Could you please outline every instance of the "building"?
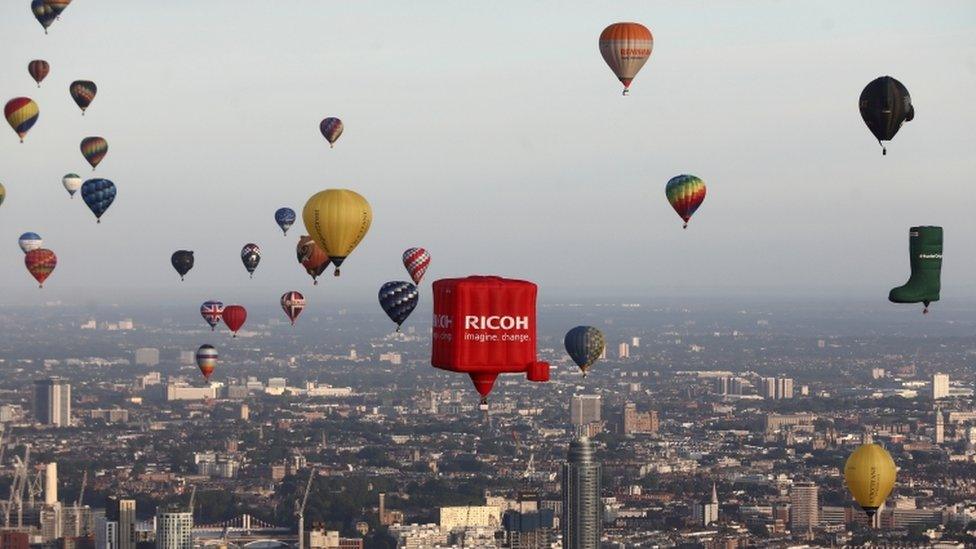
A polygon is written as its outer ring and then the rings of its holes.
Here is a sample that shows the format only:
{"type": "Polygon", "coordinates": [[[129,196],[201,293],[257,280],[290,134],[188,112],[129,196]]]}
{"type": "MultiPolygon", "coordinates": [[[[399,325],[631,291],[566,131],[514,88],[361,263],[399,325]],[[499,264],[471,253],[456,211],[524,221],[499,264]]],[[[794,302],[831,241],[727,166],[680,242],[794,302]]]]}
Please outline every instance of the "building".
{"type": "Polygon", "coordinates": [[[556,540],[555,521],[553,509],[538,509],[533,511],[507,510],[502,518],[502,523],[504,534],[502,547],[509,549],[549,549],[556,540]]]}
{"type": "Polygon", "coordinates": [[[876,368],[872,368],[871,373],[872,379],[876,380],[885,378],[886,372],[884,368],[880,368],[874,367],[876,368]]]}
{"type": "Polygon", "coordinates": [[[711,496],[711,500],[699,502],[694,506],[693,513],[693,518],[697,526],[702,527],[706,527],[713,523],[718,522],[719,518],[719,502],[717,494],[717,486],[713,483],[711,496]]]}
{"type": "Polygon", "coordinates": [[[792,378],[778,377],[767,377],[763,379],[763,396],[767,399],[789,399],[794,397],[794,381],[792,378]]]}
{"type": "Polygon", "coordinates": [[[623,342],[618,345],[618,358],[625,359],[630,357],[629,350],[629,345],[625,342],[623,342]]]}
{"type": "Polygon", "coordinates": [[[110,496],[106,509],[106,528],[105,533],[107,546],[116,549],[135,549],[136,543],[136,503],[134,499],[121,499],[110,496]]]}
{"type": "Polygon", "coordinates": [[[573,395],[570,406],[571,424],[574,426],[580,426],[601,421],[601,413],[602,403],[600,395],[573,395]]]}
{"type": "Polygon", "coordinates": [[[200,400],[217,399],[219,385],[211,385],[200,387],[191,386],[184,382],[171,381],[167,384],[166,391],[166,401],[185,400],[200,400]]]}
{"type": "Polygon", "coordinates": [[[798,482],[793,484],[790,493],[790,528],[795,534],[810,531],[820,523],[818,502],[819,490],[817,485],[811,482],[798,482]]]}
{"type": "Polygon", "coordinates": [[[638,412],[636,404],[629,402],[625,404],[622,420],[622,428],[623,434],[651,434],[656,433],[659,429],[659,419],[656,411],[638,412]]]}
{"type": "Polygon", "coordinates": [[[160,362],[160,357],[159,350],[155,348],[140,348],[135,351],[135,361],[136,365],[151,367],[157,366],[160,362]]]}
{"type": "Polygon", "coordinates": [[[635,348],[639,348],[640,346],[640,337],[636,336],[633,336],[631,340],[631,346],[635,348]]]}
{"type": "Polygon", "coordinates": [[[944,444],[944,417],[941,408],[936,408],[935,412],[934,439],[935,444],[944,444]]]}
{"type": "Polygon", "coordinates": [[[601,474],[600,464],[595,461],[592,444],[587,437],[579,437],[570,443],[567,462],[562,466],[562,496],[563,500],[561,525],[564,549],[599,549],[602,532],[601,474]]]}
{"type": "Polygon", "coordinates": [[[35,381],[33,398],[34,408],[34,418],[37,423],[59,427],[66,427],[71,425],[71,386],[64,379],[52,377],[47,379],[35,381]]]}
{"type": "Polygon", "coordinates": [[[932,377],[932,396],[933,400],[945,398],[949,396],[949,375],[947,374],[935,373],[932,377]]]}
{"type": "Polygon", "coordinates": [[[180,507],[158,508],[156,515],[156,549],[193,549],[192,533],[193,523],[192,513],[180,507]]]}
{"type": "Polygon", "coordinates": [[[785,427],[790,427],[800,430],[807,429],[812,431],[816,415],[804,413],[798,414],[767,414],[765,418],[765,431],[768,433],[773,433],[781,430],[785,427]]]}
{"type": "Polygon", "coordinates": [[[480,528],[498,528],[501,524],[501,508],[494,506],[453,506],[453,507],[440,507],[440,517],[439,526],[442,532],[450,532],[456,529],[480,528]]]}
{"type": "Polygon", "coordinates": [[[90,410],[89,414],[90,420],[99,420],[104,421],[107,423],[127,423],[129,419],[129,414],[128,410],[117,408],[111,409],[96,409],[90,410]]]}

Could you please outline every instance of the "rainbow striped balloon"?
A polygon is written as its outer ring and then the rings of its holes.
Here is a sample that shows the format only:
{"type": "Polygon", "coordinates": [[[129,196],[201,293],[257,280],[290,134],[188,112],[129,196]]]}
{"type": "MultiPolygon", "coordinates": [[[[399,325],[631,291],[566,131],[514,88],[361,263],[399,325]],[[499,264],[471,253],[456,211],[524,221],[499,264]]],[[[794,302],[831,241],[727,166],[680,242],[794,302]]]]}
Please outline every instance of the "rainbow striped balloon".
{"type": "Polygon", "coordinates": [[[108,150],[108,141],[101,137],[87,137],[82,140],[80,147],[81,152],[86,160],[87,160],[94,170],[106,155],[108,150]]]}
{"type": "Polygon", "coordinates": [[[696,176],[684,174],[671,178],[666,185],[666,197],[673,208],[684,221],[684,228],[686,228],[692,216],[703,202],[706,194],[705,182],[696,176]]]}
{"type": "Polygon", "coordinates": [[[97,94],[97,87],[94,82],[85,80],[78,80],[73,82],[69,87],[69,93],[81,110],[83,115],[97,94]]]}
{"type": "Polygon", "coordinates": [[[39,115],[39,109],[36,103],[28,97],[19,97],[11,100],[7,103],[4,110],[4,114],[9,124],[18,135],[22,143],[28,131],[33,127],[37,120],[39,115]]]}

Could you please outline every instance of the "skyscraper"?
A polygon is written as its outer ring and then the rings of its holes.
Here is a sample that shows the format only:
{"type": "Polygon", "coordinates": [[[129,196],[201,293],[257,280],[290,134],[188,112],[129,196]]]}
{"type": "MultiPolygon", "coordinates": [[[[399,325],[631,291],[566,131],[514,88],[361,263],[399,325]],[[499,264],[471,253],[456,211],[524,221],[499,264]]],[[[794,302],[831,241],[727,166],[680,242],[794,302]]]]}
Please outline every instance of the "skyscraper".
{"type": "Polygon", "coordinates": [[[937,373],[932,376],[932,396],[933,400],[949,397],[949,375],[937,373]]]}
{"type": "Polygon", "coordinates": [[[800,533],[808,531],[818,525],[819,519],[818,497],[819,493],[818,486],[811,482],[797,482],[792,487],[790,491],[790,499],[791,505],[790,520],[791,530],[795,533],[800,533]]]}
{"type": "Polygon", "coordinates": [[[937,444],[944,444],[944,418],[940,408],[937,407],[935,411],[935,425],[934,442],[937,444]]]}
{"type": "Polygon", "coordinates": [[[156,549],[193,549],[192,533],[193,523],[192,513],[182,507],[158,508],[156,516],[156,549]]]}
{"type": "Polygon", "coordinates": [[[621,342],[618,347],[618,358],[624,359],[629,357],[629,345],[625,342],[621,342]]]}
{"type": "Polygon", "coordinates": [[[567,462],[562,466],[562,496],[563,500],[561,525],[564,549],[599,549],[602,530],[601,487],[601,465],[595,461],[591,441],[586,437],[579,437],[570,443],[567,462]]]}
{"type": "Polygon", "coordinates": [[[112,549],[134,549],[136,545],[135,531],[136,517],[136,503],[134,499],[121,499],[111,496],[106,506],[106,529],[105,534],[106,542],[111,544],[112,549]]]}
{"type": "Polygon", "coordinates": [[[44,380],[35,380],[34,385],[34,416],[37,423],[56,426],[71,426],[71,386],[61,378],[52,377],[44,380]]]}
{"type": "Polygon", "coordinates": [[[595,422],[601,421],[601,397],[598,395],[573,395],[570,406],[571,424],[576,427],[595,422]]]}
{"type": "Polygon", "coordinates": [[[773,377],[762,378],[763,386],[763,391],[765,399],[789,399],[794,397],[794,380],[791,378],[781,377],[779,378],[773,377]]]}

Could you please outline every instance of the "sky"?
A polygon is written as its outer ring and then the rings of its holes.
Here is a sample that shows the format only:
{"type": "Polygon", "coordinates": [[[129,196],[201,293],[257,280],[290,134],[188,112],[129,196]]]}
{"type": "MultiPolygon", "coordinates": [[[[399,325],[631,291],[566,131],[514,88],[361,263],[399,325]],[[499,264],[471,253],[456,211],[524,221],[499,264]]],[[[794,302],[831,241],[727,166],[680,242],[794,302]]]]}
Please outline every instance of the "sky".
{"type": "Polygon", "coordinates": [[[22,145],[8,127],[0,128],[0,180],[8,191],[0,212],[0,304],[137,300],[198,303],[206,299],[271,300],[292,288],[326,301],[372,301],[382,282],[407,278],[399,256],[407,247],[424,246],[434,258],[424,286],[439,278],[482,273],[533,279],[544,297],[619,297],[636,301],[683,295],[885,300],[889,289],[908,279],[908,227],[934,223],[946,228],[942,299],[976,299],[975,192],[976,2],[700,2],[352,2],[233,0],[147,2],[75,0],[45,35],[24,0],[0,2],[0,100],[26,95],[38,102],[41,117],[22,145]],[[272,219],[276,208],[287,205],[300,212],[308,196],[327,188],[350,188],[367,197],[375,214],[370,232],[341,270],[314,288],[294,258],[301,222],[284,238],[272,219]],[[864,84],[886,73],[905,83],[917,110],[883,155],[856,110],[864,84]],[[655,34],[654,52],[625,97],[597,49],[601,29],[616,21],[641,21],[655,34]],[[59,180],[68,171],[93,176],[77,147],[82,137],[104,135],[110,151],[94,175],[115,181],[119,196],[98,226],[78,195],[70,200],[59,180]],[[686,231],[664,197],[667,179],[682,173],[696,174],[708,185],[708,196],[686,231]],[[17,238],[24,231],[38,232],[60,260],[42,291],[25,270],[17,238]],[[74,79],[95,80],[99,93],[84,118],[66,91],[74,79]],[[176,249],[193,249],[197,263],[182,284],[168,260],[176,249]],[[239,260],[240,248],[251,241],[262,247],[264,257],[252,281],[239,260]],[[317,129],[325,116],[341,117],[346,131],[331,151],[317,129]],[[51,73],[38,90],[25,69],[35,57],[50,61],[51,73]]]}

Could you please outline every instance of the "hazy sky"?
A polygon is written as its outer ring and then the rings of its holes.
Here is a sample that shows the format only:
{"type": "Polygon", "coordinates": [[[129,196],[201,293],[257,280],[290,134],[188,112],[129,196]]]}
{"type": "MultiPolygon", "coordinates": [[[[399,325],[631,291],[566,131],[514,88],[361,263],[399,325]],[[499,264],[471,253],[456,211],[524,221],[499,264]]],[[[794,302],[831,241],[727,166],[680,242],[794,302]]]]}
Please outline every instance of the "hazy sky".
{"type": "Polygon", "coordinates": [[[700,2],[326,2],[319,0],[150,1],[75,0],[45,36],[24,0],[0,2],[0,97],[29,95],[40,105],[40,119],[22,146],[9,128],[0,128],[0,176],[8,195],[0,210],[0,303],[155,295],[196,305],[209,296],[231,302],[298,289],[310,296],[374,299],[381,282],[406,278],[399,256],[407,246],[425,245],[434,257],[428,279],[477,273],[529,277],[552,295],[578,290],[586,296],[631,295],[636,299],[676,293],[848,295],[881,300],[908,276],[907,229],[912,224],[943,224],[946,236],[943,299],[976,297],[976,193],[976,108],[976,6],[975,2],[700,2]],[[335,280],[331,275],[315,289],[294,260],[300,222],[283,238],[272,217],[279,205],[300,209],[313,192],[335,187],[360,191],[375,209],[372,229],[335,280]],[[867,82],[887,73],[901,80],[911,92],[918,116],[902,128],[885,158],[857,113],[857,96],[867,82]],[[606,24],[630,20],[642,22],[655,34],[654,52],[626,98],[600,56],[596,40],[606,24]],[[111,149],[95,174],[115,181],[119,195],[99,226],[79,197],[69,199],[59,180],[68,171],[91,177],[77,145],[85,135],[104,135],[111,149]],[[666,180],[680,173],[697,174],[708,184],[708,197],[686,232],[663,196],[666,180]],[[60,263],[41,294],[25,269],[17,238],[24,231],[39,232],[60,263]],[[66,92],[74,79],[94,79],[99,94],[84,118],[66,92]],[[172,250],[194,249],[197,263],[182,285],[168,263],[172,250]],[[332,151],[317,130],[324,116],[342,117],[346,132],[332,151]],[[252,281],[238,256],[247,241],[259,244],[265,255],[252,281]],[[39,91],[25,69],[34,57],[49,60],[52,71],[39,91]]]}

